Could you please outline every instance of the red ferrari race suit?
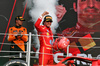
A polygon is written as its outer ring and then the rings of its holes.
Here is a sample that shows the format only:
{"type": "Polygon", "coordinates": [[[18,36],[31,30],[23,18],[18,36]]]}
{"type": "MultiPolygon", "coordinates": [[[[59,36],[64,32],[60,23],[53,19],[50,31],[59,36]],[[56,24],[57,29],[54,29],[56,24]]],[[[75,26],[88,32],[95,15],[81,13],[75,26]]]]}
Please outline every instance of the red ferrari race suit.
{"type": "Polygon", "coordinates": [[[40,51],[39,58],[39,65],[42,65],[53,64],[53,56],[52,53],[53,55],[52,50],[52,46],[53,42],[52,44],[53,38],[53,34],[50,28],[48,28],[44,25],[40,25],[41,21],[42,21],[42,17],[39,17],[35,24],[35,26],[37,30],[39,35],[41,35],[39,38],[40,44],[40,48],[39,53],[40,51]],[[51,55],[50,56],[50,54],[51,54],[51,55]]]}

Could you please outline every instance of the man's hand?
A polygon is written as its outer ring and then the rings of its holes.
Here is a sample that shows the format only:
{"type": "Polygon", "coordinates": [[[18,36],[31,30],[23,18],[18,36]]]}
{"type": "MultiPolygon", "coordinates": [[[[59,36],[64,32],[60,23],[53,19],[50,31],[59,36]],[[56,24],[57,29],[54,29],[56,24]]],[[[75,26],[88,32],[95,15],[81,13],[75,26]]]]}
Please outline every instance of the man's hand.
{"type": "Polygon", "coordinates": [[[48,14],[50,13],[46,11],[44,13],[43,11],[42,17],[43,17],[48,14]]]}
{"type": "Polygon", "coordinates": [[[17,36],[18,36],[18,33],[12,35],[17,36]]]}
{"type": "Polygon", "coordinates": [[[67,11],[66,8],[61,5],[57,5],[56,7],[56,11],[57,21],[60,22],[60,21],[63,17],[67,11]]]}
{"type": "Polygon", "coordinates": [[[20,33],[19,31],[18,36],[22,37],[21,31],[20,33]]]}

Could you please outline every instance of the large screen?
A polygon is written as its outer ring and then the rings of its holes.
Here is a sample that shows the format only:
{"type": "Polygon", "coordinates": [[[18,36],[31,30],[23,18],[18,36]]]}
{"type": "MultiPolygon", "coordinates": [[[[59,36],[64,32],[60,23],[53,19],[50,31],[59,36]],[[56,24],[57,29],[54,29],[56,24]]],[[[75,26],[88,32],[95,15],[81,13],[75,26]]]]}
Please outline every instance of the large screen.
{"type": "MultiPolygon", "coordinates": [[[[69,51],[70,55],[80,56],[94,58],[99,58],[99,54],[100,54],[98,51],[100,51],[100,28],[99,30],[100,26],[100,6],[99,8],[100,4],[100,0],[59,0],[59,4],[63,6],[63,8],[65,8],[66,9],[66,13],[62,16],[58,17],[58,19],[60,18],[62,19],[58,21],[59,25],[59,27],[57,29],[57,35],[60,36],[64,36],[68,38],[69,38],[70,42],[71,42],[70,45],[69,51]]],[[[62,13],[58,11],[61,9],[56,10],[60,13],[58,14],[62,13]]],[[[60,10],[64,12],[65,12],[64,10],[60,10]]],[[[66,50],[65,51],[66,53],[66,50]]],[[[84,63],[83,64],[84,66],[84,63]]]]}

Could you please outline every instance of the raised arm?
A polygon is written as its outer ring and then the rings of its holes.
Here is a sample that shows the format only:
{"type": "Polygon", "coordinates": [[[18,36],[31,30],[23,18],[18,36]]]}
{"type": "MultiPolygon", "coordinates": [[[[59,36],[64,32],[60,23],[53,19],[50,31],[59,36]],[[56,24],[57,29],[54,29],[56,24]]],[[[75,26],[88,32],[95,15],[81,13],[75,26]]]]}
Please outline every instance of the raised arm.
{"type": "Polygon", "coordinates": [[[50,13],[46,11],[44,12],[43,13],[38,19],[35,24],[35,28],[38,30],[39,30],[41,26],[40,25],[40,24],[42,20],[45,15],[49,14],[50,13]]]}

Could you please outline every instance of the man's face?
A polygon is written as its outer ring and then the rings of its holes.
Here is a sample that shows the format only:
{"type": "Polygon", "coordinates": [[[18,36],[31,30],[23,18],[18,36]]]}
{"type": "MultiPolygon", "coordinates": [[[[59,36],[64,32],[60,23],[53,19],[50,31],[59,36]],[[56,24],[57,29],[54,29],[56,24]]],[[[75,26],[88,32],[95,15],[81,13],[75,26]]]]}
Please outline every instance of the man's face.
{"type": "Polygon", "coordinates": [[[100,27],[100,21],[99,23],[100,19],[100,0],[77,0],[77,10],[78,18],[78,22],[84,26],[90,28],[94,27],[94,26],[99,24],[100,27]]]}
{"type": "Polygon", "coordinates": [[[46,27],[50,27],[52,22],[48,22],[50,21],[46,22],[45,20],[44,24],[46,27]]]}
{"type": "Polygon", "coordinates": [[[17,20],[16,19],[16,23],[19,25],[22,25],[23,23],[23,21],[17,20]]]}

